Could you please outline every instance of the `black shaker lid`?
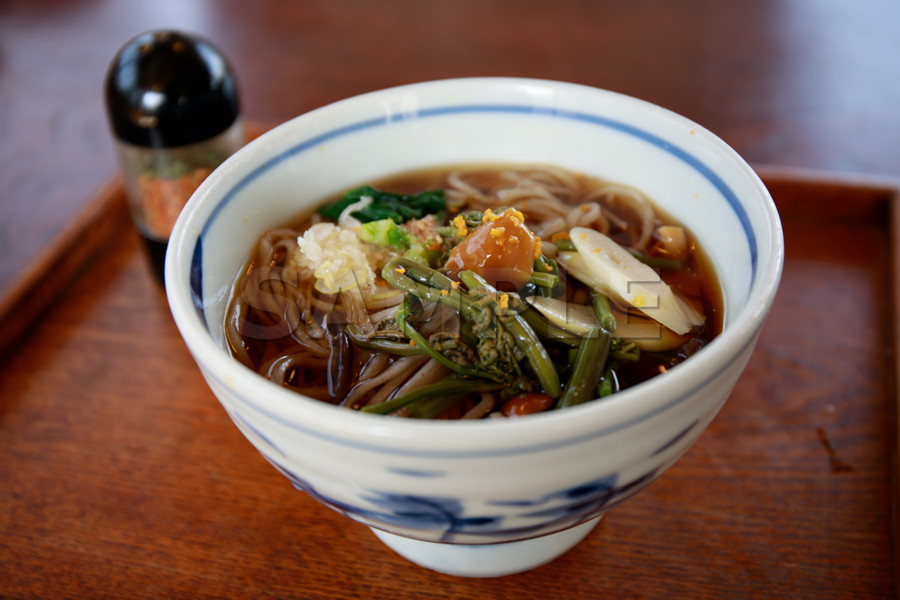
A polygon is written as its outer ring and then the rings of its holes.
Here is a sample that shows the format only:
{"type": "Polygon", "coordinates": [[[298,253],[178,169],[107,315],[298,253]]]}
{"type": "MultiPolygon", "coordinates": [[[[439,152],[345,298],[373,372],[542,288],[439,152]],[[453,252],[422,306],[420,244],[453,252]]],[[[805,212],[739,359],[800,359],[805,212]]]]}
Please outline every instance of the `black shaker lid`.
{"type": "Polygon", "coordinates": [[[151,31],[140,35],[125,44],[113,59],[106,76],[105,91],[108,114],[113,131],[120,140],[136,145],[151,147],[180,146],[204,141],[226,130],[239,116],[239,107],[235,80],[225,58],[207,41],[176,31],[151,31]]]}

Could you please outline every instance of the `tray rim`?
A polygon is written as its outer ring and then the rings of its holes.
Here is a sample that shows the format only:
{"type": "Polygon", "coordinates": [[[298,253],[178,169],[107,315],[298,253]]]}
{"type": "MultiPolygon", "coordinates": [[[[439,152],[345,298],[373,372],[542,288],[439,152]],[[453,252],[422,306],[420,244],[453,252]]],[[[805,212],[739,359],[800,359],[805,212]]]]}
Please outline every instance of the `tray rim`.
{"type": "Polygon", "coordinates": [[[64,227],[45,244],[42,249],[4,289],[0,289],[0,358],[4,357],[34,327],[41,317],[60,297],[64,290],[68,288],[124,227],[132,227],[121,177],[117,175],[107,180],[64,227]]]}
{"type": "MultiPolygon", "coordinates": [[[[888,384],[889,416],[890,520],[892,580],[893,597],[900,598],[900,177],[873,175],[755,163],[752,167],[768,189],[774,186],[815,186],[827,191],[821,204],[811,208],[804,200],[781,202],[775,197],[776,205],[783,214],[794,214],[800,218],[821,216],[828,219],[839,219],[852,214],[866,222],[877,225],[888,234],[891,308],[889,319],[890,350],[888,384]],[[849,207],[843,200],[852,193],[858,201],[849,207]]],[[[20,344],[27,344],[28,335],[41,319],[102,253],[126,231],[134,230],[121,176],[115,175],[105,182],[66,225],[46,244],[42,250],[5,289],[0,289],[0,357],[4,357],[20,344]]]]}

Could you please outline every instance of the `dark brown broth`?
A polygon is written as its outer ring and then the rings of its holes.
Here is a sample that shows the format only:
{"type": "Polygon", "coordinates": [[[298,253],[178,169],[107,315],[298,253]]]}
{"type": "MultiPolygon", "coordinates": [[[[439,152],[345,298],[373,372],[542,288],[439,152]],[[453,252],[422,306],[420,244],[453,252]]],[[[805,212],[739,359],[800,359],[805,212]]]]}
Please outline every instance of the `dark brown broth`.
{"type": "MultiPolygon", "coordinates": [[[[688,357],[719,334],[722,326],[722,297],[718,280],[707,256],[697,245],[687,229],[691,251],[689,260],[680,271],[661,271],[661,277],[680,295],[699,300],[702,304],[706,322],[698,331],[692,332],[692,340],[677,350],[657,353],[643,351],[641,360],[636,363],[622,363],[615,367],[620,390],[630,387],[661,373],[688,357]]],[[[461,167],[453,166],[414,171],[365,183],[374,187],[395,193],[412,194],[431,189],[444,188],[447,175],[461,167]]],[[[243,342],[254,364],[247,365],[258,371],[265,360],[290,348],[294,343],[289,336],[276,339],[263,340],[243,335],[243,342]]],[[[480,165],[477,172],[470,166],[465,167],[466,181],[480,188],[491,187],[500,169],[509,168],[509,165],[480,165]]],[[[295,373],[291,377],[306,394],[328,401],[328,396],[310,392],[306,385],[323,385],[327,378],[327,372],[308,368],[305,373],[295,373]]],[[[566,283],[566,296],[568,300],[580,298],[587,304],[590,300],[590,294],[585,285],[571,278],[566,283]]],[[[312,215],[308,213],[286,225],[300,235],[310,226],[312,215]]],[[[355,381],[365,361],[369,359],[369,352],[357,351],[354,356],[352,377],[355,381]]],[[[282,316],[257,311],[247,317],[250,322],[277,322],[282,316]]],[[[635,234],[627,228],[612,230],[609,235],[618,242],[626,244],[635,234]]],[[[655,206],[657,224],[681,225],[655,206]]],[[[580,174],[575,174],[581,181],[599,185],[608,183],[580,174]]],[[[552,356],[562,357],[566,349],[547,347],[552,356]]],[[[339,198],[341,195],[323,201],[324,205],[339,198]]],[[[619,217],[627,218],[627,212],[620,212],[619,217]]]]}

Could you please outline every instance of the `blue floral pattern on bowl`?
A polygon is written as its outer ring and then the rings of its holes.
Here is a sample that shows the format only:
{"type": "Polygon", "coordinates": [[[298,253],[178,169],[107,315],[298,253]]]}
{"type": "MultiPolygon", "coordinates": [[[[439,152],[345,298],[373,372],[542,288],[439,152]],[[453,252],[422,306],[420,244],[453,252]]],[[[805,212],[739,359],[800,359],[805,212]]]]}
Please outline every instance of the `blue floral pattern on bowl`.
{"type": "Polygon", "coordinates": [[[471,544],[473,539],[482,538],[488,543],[523,540],[564,530],[597,517],[646,486],[656,478],[659,471],[654,470],[623,485],[618,484],[619,474],[606,476],[532,499],[487,501],[486,505],[497,507],[494,514],[467,514],[465,503],[460,498],[402,494],[372,490],[359,498],[360,504],[350,504],[322,493],[309,483],[267,456],[270,463],[298,489],[335,510],[373,527],[395,530],[399,527],[417,537],[446,543],[462,543],[471,544]],[[529,525],[516,525],[526,519],[529,525]],[[460,536],[466,537],[460,542],[460,536]]]}

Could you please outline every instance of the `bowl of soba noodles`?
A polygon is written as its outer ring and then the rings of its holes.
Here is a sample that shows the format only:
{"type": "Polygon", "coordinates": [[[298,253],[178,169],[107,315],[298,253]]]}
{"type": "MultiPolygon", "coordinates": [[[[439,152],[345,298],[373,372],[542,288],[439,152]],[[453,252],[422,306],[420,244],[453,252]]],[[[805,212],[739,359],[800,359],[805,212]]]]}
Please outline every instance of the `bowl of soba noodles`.
{"type": "Polygon", "coordinates": [[[205,380],[239,430],[288,481],[326,506],[368,526],[388,547],[425,568],[460,576],[489,577],[525,571],[557,558],[581,541],[607,512],[648,486],[691,448],[728,398],[750,357],[779,285],[784,244],[778,214],[767,190],[747,163],[712,132],[666,109],[617,93],[563,82],[509,78],[469,78],[418,83],[364,94],[311,111],[270,130],[233,155],[198,188],[175,225],[166,257],[166,289],[173,317],[205,380]]]}

